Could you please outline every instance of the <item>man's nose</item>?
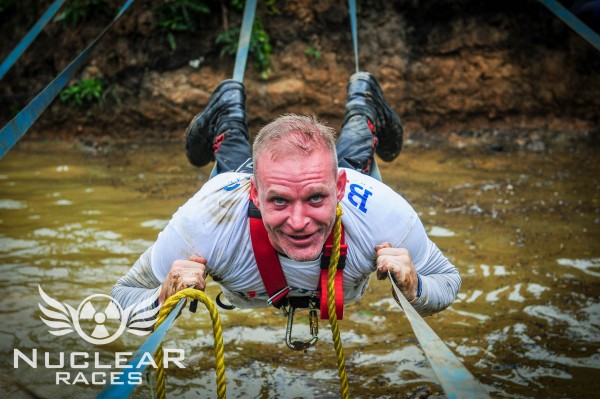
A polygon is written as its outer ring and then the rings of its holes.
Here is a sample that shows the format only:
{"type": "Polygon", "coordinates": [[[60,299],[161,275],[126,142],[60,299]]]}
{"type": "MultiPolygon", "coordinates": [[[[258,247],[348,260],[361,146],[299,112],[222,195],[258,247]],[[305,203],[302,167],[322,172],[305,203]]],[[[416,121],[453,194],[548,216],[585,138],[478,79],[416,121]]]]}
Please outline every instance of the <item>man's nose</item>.
{"type": "Polygon", "coordinates": [[[289,219],[289,223],[291,228],[296,231],[301,231],[307,226],[309,222],[309,218],[306,213],[303,204],[299,203],[295,204],[291,207],[291,213],[289,219]]]}

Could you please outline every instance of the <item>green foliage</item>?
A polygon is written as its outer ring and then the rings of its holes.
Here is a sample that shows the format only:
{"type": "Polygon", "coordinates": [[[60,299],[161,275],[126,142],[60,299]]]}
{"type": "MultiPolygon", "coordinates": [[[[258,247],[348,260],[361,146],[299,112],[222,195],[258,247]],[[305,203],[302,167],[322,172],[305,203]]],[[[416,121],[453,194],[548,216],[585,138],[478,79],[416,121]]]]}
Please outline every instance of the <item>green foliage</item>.
{"type": "Polygon", "coordinates": [[[177,46],[175,36],[172,32],[194,32],[198,30],[199,26],[198,22],[200,14],[210,14],[210,9],[204,0],[165,0],[162,4],[153,9],[157,17],[159,26],[167,30],[166,40],[171,50],[175,50],[177,46]]]}
{"type": "Polygon", "coordinates": [[[200,14],[210,14],[210,9],[204,0],[165,0],[162,4],[154,9],[157,16],[159,26],[166,29],[171,32],[178,31],[193,32],[198,29],[198,18],[200,14]]]}
{"type": "Polygon", "coordinates": [[[266,10],[267,14],[272,15],[276,15],[280,14],[280,10],[276,7],[275,2],[276,4],[276,0],[266,0],[262,3],[266,10]]]}
{"type": "MultiPolygon", "coordinates": [[[[268,34],[263,28],[260,20],[255,20],[253,27],[249,48],[249,52],[253,59],[255,68],[260,72],[263,79],[267,78],[271,71],[270,58],[272,47],[270,43],[270,39],[268,34]]],[[[221,56],[226,55],[236,55],[240,32],[240,28],[234,28],[223,32],[217,36],[216,43],[221,45],[221,56]]]]}
{"type": "Polygon", "coordinates": [[[54,18],[54,22],[62,23],[71,27],[74,27],[85,21],[102,16],[112,16],[113,12],[114,12],[106,0],[73,0],[65,3],[64,10],[54,18]]]}
{"type": "Polygon", "coordinates": [[[320,51],[314,47],[309,45],[305,50],[305,55],[307,55],[310,59],[311,57],[316,60],[320,60],[321,56],[320,51]]]}
{"type": "Polygon", "coordinates": [[[238,39],[240,32],[240,28],[232,28],[221,33],[216,37],[215,41],[217,44],[221,44],[221,50],[220,55],[232,55],[236,54],[237,48],[238,39]]]}
{"type": "Polygon", "coordinates": [[[61,92],[59,95],[61,101],[72,105],[79,106],[88,105],[101,100],[104,89],[102,80],[98,79],[84,79],[77,83],[72,84],[61,92]]]}
{"type": "MultiPolygon", "coordinates": [[[[280,13],[279,9],[275,6],[276,0],[265,0],[258,3],[262,6],[263,6],[267,13],[267,14],[271,15],[276,14],[280,14],[280,13]]],[[[240,10],[240,11],[244,9],[245,1],[246,0],[231,0],[231,4],[235,9],[240,10]]]]}
{"type": "Polygon", "coordinates": [[[245,4],[245,0],[231,0],[231,5],[235,8],[239,10],[243,10],[245,4]]]}
{"type": "MultiPolygon", "coordinates": [[[[263,79],[267,79],[271,71],[270,57],[272,49],[268,33],[264,29],[261,20],[256,18],[254,22],[249,48],[249,52],[254,62],[255,69],[259,71],[263,79]]],[[[236,55],[240,32],[240,28],[231,28],[219,34],[216,39],[216,43],[221,45],[221,56],[226,55],[236,55]]],[[[281,13],[275,5],[276,0],[265,0],[259,3],[269,15],[281,13]]],[[[245,5],[245,0],[230,0],[231,6],[236,9],[242,11],[245,5]]]]}
{"type": "Polygon", "coordinates": [[[250,45],[249,52],[253,57],[255,68],[261,72],[261,78],[266,79],[271,71],[270,58],[272,47],[270,43],[270,39],[268,33],[263,28],[260,20],[256,20],[253,26],[253,30],[250,45]]]}
{"type": "Polygon", "coordinates": [[[173,51],[175,50],[177,46],[175,37],[173,33],[172,32],[168,32],[166,36],[166,39],[170,49],[173,51]]]}

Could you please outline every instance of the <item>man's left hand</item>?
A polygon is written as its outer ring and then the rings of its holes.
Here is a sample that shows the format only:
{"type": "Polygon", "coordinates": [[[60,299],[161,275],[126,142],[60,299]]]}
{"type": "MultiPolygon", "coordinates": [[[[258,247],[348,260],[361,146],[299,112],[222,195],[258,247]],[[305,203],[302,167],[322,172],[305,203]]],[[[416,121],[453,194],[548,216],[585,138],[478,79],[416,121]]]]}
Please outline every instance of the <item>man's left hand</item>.
{"type": "Polygon", "coordinates": [[[416,271],[408,250],[401,248],[393,248],[390,243],[385,242],[375,247],[376,254],[377,278],[383,280],[388,277],[388,270],[391,272],[394,282],[409,302],[415,301],[418,288],[418,280],[416,271]]]}

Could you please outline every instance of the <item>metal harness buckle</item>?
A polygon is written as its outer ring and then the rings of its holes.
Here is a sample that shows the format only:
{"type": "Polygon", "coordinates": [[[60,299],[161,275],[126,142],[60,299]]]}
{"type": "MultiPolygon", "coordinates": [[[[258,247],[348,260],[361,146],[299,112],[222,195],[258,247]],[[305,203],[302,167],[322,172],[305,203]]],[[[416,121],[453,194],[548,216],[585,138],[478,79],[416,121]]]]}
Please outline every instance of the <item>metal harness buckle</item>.
{"type": "Polygon", "coordinates": [[[286,332],[286,344],[290,349],[300,351],[305,351],[316,344],[318,340],[318,317],[317,310],[315,307],[314,301],[309,301],[309,321],[310,331],[312,338],[306,342],[298,340],[292,341],[292,331],[294,314],[296,309],[291,303],[287,309],[284,309],[284,313],[288,318],[286,332]]]}

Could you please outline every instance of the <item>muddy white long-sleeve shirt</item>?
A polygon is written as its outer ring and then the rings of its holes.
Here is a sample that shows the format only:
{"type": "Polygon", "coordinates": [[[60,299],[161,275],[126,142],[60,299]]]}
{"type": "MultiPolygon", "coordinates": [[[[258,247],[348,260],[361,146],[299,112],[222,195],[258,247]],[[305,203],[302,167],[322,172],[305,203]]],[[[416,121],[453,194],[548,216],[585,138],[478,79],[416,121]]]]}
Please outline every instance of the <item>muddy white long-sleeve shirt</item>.
{"type": "MultiPolygon", "coordinates": [[[[118,280],[111,293],[124,308],[156,294],[175,260],[197,255],[205,258],[207,274],[220,285],[226,298],[235,306],[245,308],[267,307],[267,294],[253,254],[247,211],[249,202],[250,174],[224,173],[211,179],[175,213],[166,228],[158,236],[157,240],[138,260],[127,274],[118,280]]],[[[344,298],[346,303],[360,299],[365,292],[371,275],[376,269],[376,257],[375,246],[387,241],[394,247],[407,249],[421,281],[421,295],[412,305],[422,315],[428,315],[442,310],[451,304],[457,295],[461,282],[458,271],[429,238],[416,212],[400,195],[378,180],[346,168],[348,180],[341,205],[343,209],[342,219],[348,251],[344,273],[344,298]]],[[[287,282],[291,289],[290,297],[310,295],[319,287],[320,260],[298,262],[280,255],[279,259],[287,282]]]]}

